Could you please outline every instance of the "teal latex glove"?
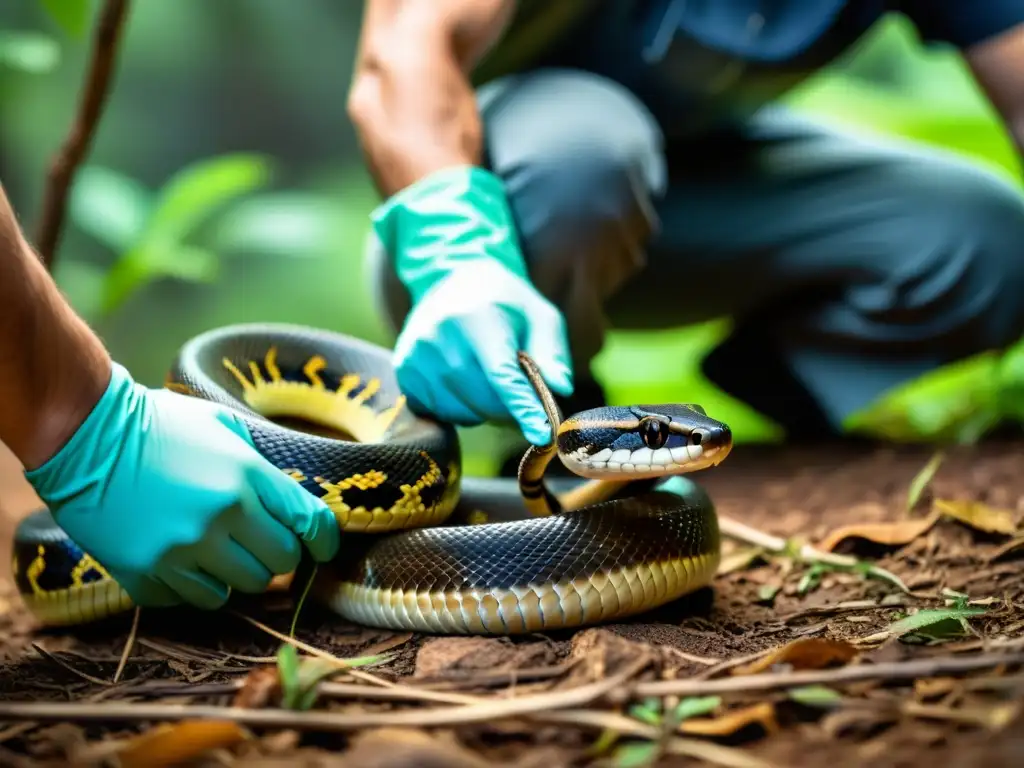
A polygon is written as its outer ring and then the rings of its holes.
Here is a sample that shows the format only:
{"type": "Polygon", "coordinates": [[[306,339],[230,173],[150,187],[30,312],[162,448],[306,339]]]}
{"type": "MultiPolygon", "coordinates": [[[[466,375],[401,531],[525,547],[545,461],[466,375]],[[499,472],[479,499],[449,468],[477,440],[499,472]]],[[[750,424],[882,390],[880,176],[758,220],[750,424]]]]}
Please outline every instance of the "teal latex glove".
{"type": "Polygon", "coordinates": [[[317,561],[329,560],[339,549],[340,536],[335,518],[327,506],[257,453],[243,423],[228,408],[170,391],[149,389],[135,382],[123,367],[114,363],[110,384],[93,410],[66,445],[44,465],[25,474],[65,532],[109,571],[139,606],[165,606],[183,603],[214,610],[227,600],[229,588],[250,593],[263,592],[274,575],[292,572],[300,562],[302,541],[317,561]]]}
{"type": "Polygon", "coordinates": [[[529,442],[540,446],[552,437],[541,403],[519,366],[516,353],[522,349],[534,358],[549,388],[565,397],[572,393],[572,372],[564,317],[530,284],[501,180],[479,167],[458,167],[433,174],[392,197],[374,213],[374,227],[387,252],[392,255],[399,278],[411,294],[413,305],[394,347],[397,380],[412,408],[465,427],[513,417],[529,442]]]}

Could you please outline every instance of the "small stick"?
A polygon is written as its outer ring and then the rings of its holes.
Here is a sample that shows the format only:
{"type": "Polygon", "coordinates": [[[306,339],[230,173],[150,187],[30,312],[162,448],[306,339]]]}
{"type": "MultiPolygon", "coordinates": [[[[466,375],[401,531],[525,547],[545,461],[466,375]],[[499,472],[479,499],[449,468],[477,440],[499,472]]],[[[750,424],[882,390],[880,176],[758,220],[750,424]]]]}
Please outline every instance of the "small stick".
{"type": "Polygon", "coordinates": [[[66,212],[68,194],[74,176],[90,145],[109,92],[111,80],[129,0],[106,0],[93,39],[93,49],[78,110],[66,139],[53,160],[48,172],[35,246],[43,263],[52,273],[57,245],[59,241],[66,212]]]}

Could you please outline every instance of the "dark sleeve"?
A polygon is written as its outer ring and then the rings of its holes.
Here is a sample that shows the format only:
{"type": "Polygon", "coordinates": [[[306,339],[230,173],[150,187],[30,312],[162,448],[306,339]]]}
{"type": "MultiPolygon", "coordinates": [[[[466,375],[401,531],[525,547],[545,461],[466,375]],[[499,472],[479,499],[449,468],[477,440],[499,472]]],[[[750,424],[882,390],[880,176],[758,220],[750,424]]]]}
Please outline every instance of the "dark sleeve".
{"type": "Polygon", "coordinates": [[[949,43],[960,49],[965,49],[995,36],[1024,22],[1024,0],[906,0],[898,3],[899,8],[914,24],[925,42],[949,43]]]}

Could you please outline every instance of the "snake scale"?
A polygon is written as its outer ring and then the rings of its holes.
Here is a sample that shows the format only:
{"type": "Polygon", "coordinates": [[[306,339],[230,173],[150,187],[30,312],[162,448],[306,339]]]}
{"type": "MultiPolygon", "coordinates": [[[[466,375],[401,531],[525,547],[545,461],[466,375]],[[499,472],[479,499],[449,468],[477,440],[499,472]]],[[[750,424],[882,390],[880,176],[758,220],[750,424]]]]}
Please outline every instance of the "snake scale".
{"type": "MultiPolygon", "coordinates": [[[[241,412],[258,451],[331,508],[344,535],[337,559],[317,569],[310,595],[348,620],[368,626],[447,634],[514,634],[594,624],[650,610],[709,584],[720,562],[718,520],[710,498],[683,496],[657,488],[664,478],[718,464],[732,448],[730,429],[695,405],[603,407],[563,417],[530,358],[521,353],[520,364],[540,396],[556,436],[550,445],[527,449],[517,478],[463,478],[458,434],[454,426],[419,415],[405,406],[387,348],[324,330],[281,324],[244,324],[218,328],[195,337],[181,347],[164,384],[174,391],[220,403],[241,412]],[[558,494],[545,469],[556,455],[580,479],[558,494]]],[[[65,534],[45,508],[25,519],[16,532],[12,554],[16,582],[24,602],[43,625],[79,625],[131,610],[131,599],[104,568],[65,534]]]]}

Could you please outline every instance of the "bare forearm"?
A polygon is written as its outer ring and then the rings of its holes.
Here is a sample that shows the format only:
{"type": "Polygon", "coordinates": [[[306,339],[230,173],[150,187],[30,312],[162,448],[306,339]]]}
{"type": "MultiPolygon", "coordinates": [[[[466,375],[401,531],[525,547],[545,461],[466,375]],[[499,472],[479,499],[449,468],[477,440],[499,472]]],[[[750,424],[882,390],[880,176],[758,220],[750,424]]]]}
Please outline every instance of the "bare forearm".
{"type": "Polygon", "coordinates": [[[349,113],[358,131],[364,153],[380,192],[387,197],[435,171],[455,165],[480,164],[482,151],[482,127],[474,93],[467,74],[476,58],[501,34],[513,4],[505,0],[471,0],[468,4],[443,0],[402,2],[378,0],[368,3],[355,78],[349,100],[349,113]]]}
{"type": "Polygon", "coordinates": [[[7,445],[27,469],[35,468],[52,456],[71,436],[103,393],[110,375],[110,359],[100,340],[73,311],[24,238],[2,186],[0,188],[0,366],[0,440],[7,445]]]}

